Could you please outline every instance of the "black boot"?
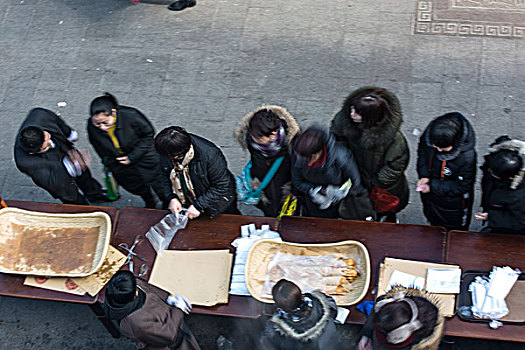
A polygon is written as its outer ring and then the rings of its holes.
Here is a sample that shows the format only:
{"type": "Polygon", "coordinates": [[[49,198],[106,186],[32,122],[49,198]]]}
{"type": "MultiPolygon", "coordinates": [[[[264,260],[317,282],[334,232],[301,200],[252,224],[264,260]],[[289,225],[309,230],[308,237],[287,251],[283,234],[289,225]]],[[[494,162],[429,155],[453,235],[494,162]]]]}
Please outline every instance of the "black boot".
{"type": "Polygon", "coordinates": [[[168,6],[168,9],[174,11],[179,11],[184,9],[187,7],[192,7],[196,5],[196,0],[177,0],[168,6]]]}

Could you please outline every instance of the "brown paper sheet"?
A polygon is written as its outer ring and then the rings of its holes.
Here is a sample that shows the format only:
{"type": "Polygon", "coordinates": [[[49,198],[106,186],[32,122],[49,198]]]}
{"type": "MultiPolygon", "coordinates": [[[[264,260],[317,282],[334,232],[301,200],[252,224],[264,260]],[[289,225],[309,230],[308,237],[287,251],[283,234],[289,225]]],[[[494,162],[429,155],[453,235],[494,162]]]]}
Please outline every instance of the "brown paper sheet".
{"type": "Polygon", "coordinates": [[[79,286],[70,278],[57,277],[51,278],[35,276],[27,276],[23,284],[26,285],[41,288],[72,294],[79,295],[83,295],[87,292],[79,286]]]}
{"type": "Polygon", "coordinates": [[[183,251],[168,250],[157,256],[148,282],[173,294],[181,294],[187,297],[193,305],[210,306],[228,302],[228,294],[233,256],[226,250],[183,251]]]}
{"type": "Polygon", "coordinates": [[[127,257],[117,249],[110,245],[105,259],[100,269],[99,269],[94,273],[86,277],[76,278],[72,278],[73,281],[86,291],[89,295],[94,296],[108,283],[111,278],[124,264],[127,257]]]}
{"type": "MultiPolygon", "coordinates": [[[[399,271],[421,277],[426,278],[427,270],[429,268],[461,268],[456,265],[441,264],[408,260],[398,259],[386,257],[384,261],[380,266],[377,296],[385,294],[392,272],[396,270],[399,271]]],[[[455,307],[455,294],[431,294],[439,300],[439,307],[443,315],[447,317],[450,317],[454,315],[455,307]]]]}
{"type": "Polygon", "coordinates": [[[525,281],[519,279],[515,284],[506,298],[505,301],[509,310],[509,314],[499,320],[505,321],[512,322],[525,322],[525,281]]]}

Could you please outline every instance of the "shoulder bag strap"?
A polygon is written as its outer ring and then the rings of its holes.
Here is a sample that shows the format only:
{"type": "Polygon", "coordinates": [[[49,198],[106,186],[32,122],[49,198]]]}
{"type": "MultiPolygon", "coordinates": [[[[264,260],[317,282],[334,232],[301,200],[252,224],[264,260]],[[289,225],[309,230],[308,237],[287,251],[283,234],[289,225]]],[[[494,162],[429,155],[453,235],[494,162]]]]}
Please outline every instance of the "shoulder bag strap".
{"type": "Polygon", "coordinates": [[[262,191],[271,181],[273,177],[278,170],[284,159],[284,156],[282,156],[275,160],[275,161],[272,166],[266,174],[260,185],[257,189],[262,191]]]}

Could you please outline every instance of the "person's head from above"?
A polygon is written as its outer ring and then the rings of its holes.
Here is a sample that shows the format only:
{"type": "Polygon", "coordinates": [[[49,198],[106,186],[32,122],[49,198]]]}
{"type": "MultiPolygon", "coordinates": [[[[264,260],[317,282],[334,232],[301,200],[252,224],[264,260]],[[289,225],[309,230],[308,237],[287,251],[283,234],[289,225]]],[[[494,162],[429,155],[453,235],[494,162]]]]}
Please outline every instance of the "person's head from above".
{"type": "Polygon", "coordinates": [[[523,158],[519,155],[517,151],[513,150],[506,149],[502,149],[491,153],[486,157],[486,167],[489,174],[493,177],[499,180],[506,181],[512,180],[520,171],[523,167],[523,158]]]}
{"type": "Polygon", "coordinates": [[[51,140],[51,136],[50,133],[38,127],[30,126],[23,129],[20,134],[19,139],[19,143],[22,149],[23,149],[31,154],[39,154],[44,153],[51,149],[53,144],[51,140]]]}
{"type": "Polygon", "coordinates": [[[116,118],[116,111],[118,106],[118,102],[116,98],[111,94],[106,92],[105,94],[96,98],[91,102],[90,109],[90,120],[93,125],[101,130],[106,132],[114,125],[116,118]]]}
{"type": "Polygon", "coordinates": [[[248,127],[248,132],[253,141],[258,144],[262,145],[266,145],[268,144],[277,137],[277,134],[281,126],[281,122],[277,114],[272,111],[268,109],[263,109],[256,112],[252,117],[249,122],[248,127]]]}
{"type": "Polygon", "coordinates": [[[310,166],[320,160],[323,154],[323,150],[325,146],[322,133],[321,131],[314,128],[309,128],[302,133],[295,136],[292,144],[292,148],[296,160],[307,164],[310,166]]]}
{"type": "Polygon", "coordinates": [[[285,279],[281,279],[273,286],[272,291],[272,296],[275,303],[277,307],[287,312],[291,312],[297,309],[301,306],[302,300],[302,293],[300,289],[297,285],[290,281],[285,279]]]}
{"type": "Polygon", "coordinates": [[[456,112],[445,114],[433,120],[430,125],[429,136],[430,144],[439,152],[450,152],[459,145],[463,134],[463,123],[461,119],[461,114],[456,112]]]}
{"type": "Polygon", "coordinates": [[[169,159],[176,163],[181,163],[191,146],[191,139],[187,131],[183,128],[179,126],[170,126],[159,132],[154,141],[155,149],[160,155],[169,159]]]}
{"type": "Polygon", "coordinates": [[[390,107],[386,99],[384,98],[382,89],[377,89],[373,90],[364,90],[353,98],[351,102],[350,118],[354,123],[361,124],[366,128],[374,127],[383,120],[386,114],[390,112],[390,107]]]}
{"type": "Polygon", "coordinates": [[[115,306],[122,306],[127,304],[133,301],[138,294],[136,279],[132,272],[125,270],[120,270],[111,278],[107,286],[106,293],[105,295],[108,300],[108,304],[115,306]]]}

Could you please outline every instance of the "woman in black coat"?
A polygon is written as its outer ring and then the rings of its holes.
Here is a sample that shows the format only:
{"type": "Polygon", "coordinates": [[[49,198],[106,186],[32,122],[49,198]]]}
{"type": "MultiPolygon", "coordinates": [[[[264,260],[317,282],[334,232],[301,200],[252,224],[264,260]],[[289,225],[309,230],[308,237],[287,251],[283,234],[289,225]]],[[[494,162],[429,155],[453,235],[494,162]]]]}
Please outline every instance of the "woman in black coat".
{"type": "Polygon", "coordinates": [[[485,156],[485,163],[481,168],[483,172],[482,187],[482,205],[484,212],[475,214],[476,219],[486,221],[487,227],[482,231],[487,232],[493,232],[525,235],[525,182],[522,180],[525,173],[525,142],[518,140],[512,140],[507,137],[500,137],[492,147],[492,151],[489,155],[485,156]]]}
{"type": "Polygon", "coordinates": [[[443,226],[449,230],[468,230],[471,217],[473,197],[473,193],[476,171],[475,133],[469,121],[461,114],[457,112],[452,112],[434,119],[428,126],[421,137],[418,148],[418,156],[417,169],[419,178],[416,190],[420,192],[423,204],[424,214],[431,224],[437,226],[443,226]]]}
{"type": "Polygon", "coordinates": [[[281,208],[283,200],[291,191],[291,163],[288,149],[288,145],[299,130],[297,122],[284,107],[270,105],[260,107],[244,116],[239,122],[236,132],[236,138],[243,149],[247,149],[250,153],[251,167],[250,176],[261,183],[277,158],[284,157],[278,169],[267,186],[263,190],[264,195],[256,206],[263,211],[265,216],[277,217],[281,208]]]}
{"type": "MultiPolygon", "coordinates": [[[[140,196],[144,200],[146,208],[156,208],[156,201],[151,191],[152,184],[159,180],[160,172],[159,164],[160,158],[153,146],[154,128],[147,118],[137,109],[119,105],[116,98],[107,92],[105,95],[95,98],[92,102],[90,108],[90,118],[87,125],[89,139],[105,166],[112,172],[118,184],[132,194],[140,196]]],[[[162,193],[157,193],[163,201],[162,193]]]]}

